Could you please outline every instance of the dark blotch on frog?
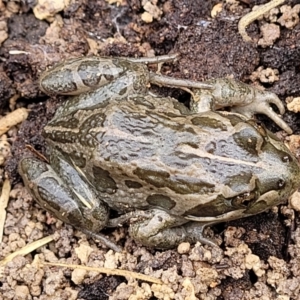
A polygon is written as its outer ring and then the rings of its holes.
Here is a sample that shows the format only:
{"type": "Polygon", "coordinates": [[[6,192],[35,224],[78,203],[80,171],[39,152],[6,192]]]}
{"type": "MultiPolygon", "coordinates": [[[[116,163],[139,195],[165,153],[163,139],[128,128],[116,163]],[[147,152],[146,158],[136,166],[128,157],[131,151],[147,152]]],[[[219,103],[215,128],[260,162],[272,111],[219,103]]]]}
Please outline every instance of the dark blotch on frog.
{"type": "Polygon", "coordinates": [[[146,200],[149,204],[152,207],[161,208],[167,210],[169,210],[176,206],[176,202],[169,197],[164,195],[158,194],[154,194],[149,196],[148,196],[146,200]]]}
{"type": "Polygon", "coordinates": [[[110,175],[109,172],[99,167],[95,166],[94,165],[92,169],[93,175],[93,179],[95,188],[100,192],[111,194],[115,193],[115,192],[117,188],[116,182],[114,180],[110,175]]]}
{"type": "Polygon", "coordinates": [[[125,180],[125,182],[124,180],[125,184],[128,188],[132,188],[137,189],[141,188],[144,186],[140,183],[135,181],[129,180],[125,180]]]}

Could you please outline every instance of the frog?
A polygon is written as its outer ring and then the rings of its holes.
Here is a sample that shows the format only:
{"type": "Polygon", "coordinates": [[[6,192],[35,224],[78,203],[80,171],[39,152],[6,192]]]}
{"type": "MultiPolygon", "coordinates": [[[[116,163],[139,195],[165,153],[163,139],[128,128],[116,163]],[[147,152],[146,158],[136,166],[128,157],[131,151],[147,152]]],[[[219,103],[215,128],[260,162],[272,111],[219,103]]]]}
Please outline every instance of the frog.
{"type": "Polygon", "coordinates": [[[177,79],[150,71],[147,63],[159,63],[174,59],[173,55],[151,59],[96,57],[83,57],[67,60],[40,75],[40,89],[48,95],[56,94],[67,95],[67,99],[57,110],[51,121],[44,127],[43,132],[50,158],[49,163],[33,157],[24,157],[19,164],[19,172],[28,190],[40,205],[64,222],[99,240],[108,247],[119,252],[119,247],[100,232],[103,228],[127,225],[130,237],[144,246],[159,249],[169,249],[178,246],[181,242],[200,243],[216,246],[215,242],[204,234],[205,228],[212,225],[258,214],[282,203],[297,189],[300,167],[296,158],[280,139],[252,118],[257,113],[263,113],[272,119],[277,125],[290,134],[292,130],[272,108],[270,104],[277,106],[280,114],[284,114],[284,106],[275,93],[259,90],[247,84],[228,78],[211,79],[205,82],[177,79]],[[186,90],[191,93],[191,105],[187,107],[174,98],[154,94],[150,89],[151,84],[176,87],[186,90]],[[230,105],[231,111],[219,110],[230,105]],[[113,211],[118,214],[111,217],[113,211]]]}

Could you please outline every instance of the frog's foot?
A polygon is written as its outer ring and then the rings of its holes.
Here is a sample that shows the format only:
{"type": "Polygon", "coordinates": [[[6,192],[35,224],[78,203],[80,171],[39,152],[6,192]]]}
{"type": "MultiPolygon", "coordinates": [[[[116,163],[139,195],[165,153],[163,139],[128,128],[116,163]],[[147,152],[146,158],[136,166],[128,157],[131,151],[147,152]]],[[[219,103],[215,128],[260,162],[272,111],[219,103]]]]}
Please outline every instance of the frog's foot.
{"type": "Polygon", "coordinates": [[[165,62],[170,62],[170,61],[174,62],[180,55],[179,53],[174,53],[176,54],[170,54],[152,57],[148,57],[132,58],[122,58],[133,62],[138,63],[153,64],[157,64],[157,69],[156,73],[159,74],[161,74],[161,70],[162,66],[165,62]]]}
{"type": "Polygon", "coordinates": [[[122,59],[130,61],[135,63],[158,64],[164,63],[167,62],[174,61],[181,55],[178,53],[173,53],[175,54],[170,54],[157,56],[151,57],[144,57],[134,58],[126,57],[122,57],[122,59]]]}
{"type": "Polygon", "coordinates": [[[123,226],[123,224],[131,222],[139,222],[142,220],[148,219],[153,217],[153,213],[151,211],[137,210],[127,213],[126,213],[116,218],[111,219],[107,221],[106,227],[113,227],[111,228],[119,227],[123,226]]]}
{"type": "Polygon", "coordinates": [[[292,134],[292,130],[283,120],[280,115],[274,112],[270,104],[274,104],[278,109],[280,114],[284,114],[285,110],[283,105],[281,101],[275,94],[268,92],[263,92],[260,94],[258,94],[256,98],[250,103],[244,106],[236,106],[231,109],[231,112],[235,112],[243,115],[250,119],[256,114],[265,114],[271,119],[281,128],[289,134],[292,134]]]}
{"type": "Polygon", "coordinates": [[[122,249],[115,244],[115,243],[111,241],[106,237],[102,234],[100,233],[95,233],[88,230],[78,228],[78,230],[82,231],[85,234],[90,237],[94,238],[95,240],[99,240],[102,244],[111,249],[115,251],[116,252],[122,252],[122,249]]]}
{"type": "Polygon", "coordinates": [[[189,241],[193,243],[200,242],[203,244],[208,245],[212,247],[219,247],[214,240],[204,236],[204,229],[208,226],[214,224],[214,222],[213,222],[210,224],[205,224],[197,222],[190,222],[186,224],[185,223],[184,227],[188,235],[189,241]]]}
{"type": "Polygon", "coordinates": [[[185,241],[193,243],[200,241],[201,243],[213,246],[217,246],[214,242],[203,235],[203,231],[206,225],[193,222],[186,223],[185,219],[181,217],[169,215],[167,212],[156,209],[154,210],[147,211],[149,218],[145,220],[132,223],[129,228],[129,232],[132,238],[145,246],[161,249],[167,249],[176,247],[180,243],[185,241]]]}

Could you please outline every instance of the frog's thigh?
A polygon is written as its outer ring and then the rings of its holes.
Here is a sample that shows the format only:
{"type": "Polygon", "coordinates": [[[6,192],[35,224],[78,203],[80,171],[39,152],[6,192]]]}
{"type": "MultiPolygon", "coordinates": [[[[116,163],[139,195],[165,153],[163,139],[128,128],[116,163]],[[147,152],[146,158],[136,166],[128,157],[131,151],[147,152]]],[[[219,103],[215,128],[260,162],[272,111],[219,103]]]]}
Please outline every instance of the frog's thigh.
{"type": "MultiPolygon", "coordinates": [[[[72,189],[70,182],[66,183],[51,166],[34,158],[25,158],[20,162],[19,171],[27,188],[42,207],[51,212],[59,219],[78,228],[96,232],[102,229],[106,224],[108,216],[108,211],[106,207],[98,204],[91,206],[92,202],[88,199],[87,195],[81,195],[72,189]],[[85,199],[89,207],[85,207],[85,204],[81,201],[85,199]],[[97,222],[93,222],[96,217],[97,222]]],[[[77,176],[76,184],[81,185],[85,182],[79,180],[79,176],[77,176]]],[[[68,171],[67,164],[65,164],[65,170],[68,171]]],[[[72,177],[76,177],[74,173],[72,177]]]]}
{"type": "MultiPolygon", "coordinates": [[[[71,210],[73,205],[77,206],[75,201],[73,201],[72,194],[69,188],[62,181],[50,165],[47,164],[34,158],[26,158],[20,161],[19,167],[19,171],[27,188],[35,198],[40,205],[42,207],[55,214],[59,218],[65,222],[70,223],[68,216],[65,212],[71,210]]],[[[76,224],[76,218],[75,221],[76,224]]]]}

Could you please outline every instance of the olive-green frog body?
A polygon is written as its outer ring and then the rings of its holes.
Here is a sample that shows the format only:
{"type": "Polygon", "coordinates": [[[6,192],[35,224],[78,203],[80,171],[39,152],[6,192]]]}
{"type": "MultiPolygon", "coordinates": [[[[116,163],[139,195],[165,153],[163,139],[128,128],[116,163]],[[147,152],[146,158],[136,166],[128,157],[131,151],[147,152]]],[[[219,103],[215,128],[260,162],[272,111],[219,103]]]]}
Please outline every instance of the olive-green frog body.
{"type": "Polygon", "coordinates": [[[212,243],[202,235],[204,226],[257,214],[283,202],[297,188],[300,169],[297,161],[284,144],[271,133],[249,119],[256,113],[265,113],[287,132],[292,132],[286,123],[270,108],[269,103],[274,103],[282,114],[284,109],[276,94],[257,90],[243,83],[227,79],[217,79],[202,83],[190,81],[181,81],[149,72],[146,64],[131,59],[93,57],[72,59],[41,75],[41,89],[50,94],[56,93],[73,95],[58,110],[43,132],[50,153],[50,164],[31,158],[24,158],[20,163],[19,169],[25,183],[40,205],[53,213],[60,219],[90,234],[101,238],[110,247],[117,248],[98,233],[103,228],[129,222],[129,232],[132,237],[146,246],[164,249],[177,246],[181,241],[212,243]],[[175,99],[151,94],[148,89],[149,83],[190,88],[194,99],[190,110],[175,99]],[[217,112],[213,109],[232,105],[234,112],[217,112]],[[117,210],[121,217],[109,220],[109,209],[117,210]]]}

